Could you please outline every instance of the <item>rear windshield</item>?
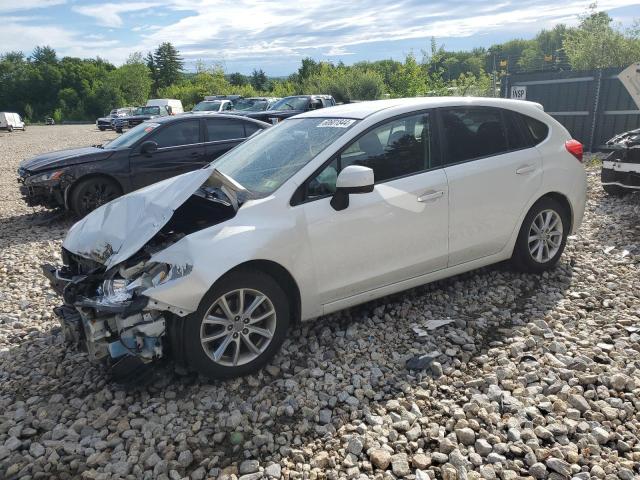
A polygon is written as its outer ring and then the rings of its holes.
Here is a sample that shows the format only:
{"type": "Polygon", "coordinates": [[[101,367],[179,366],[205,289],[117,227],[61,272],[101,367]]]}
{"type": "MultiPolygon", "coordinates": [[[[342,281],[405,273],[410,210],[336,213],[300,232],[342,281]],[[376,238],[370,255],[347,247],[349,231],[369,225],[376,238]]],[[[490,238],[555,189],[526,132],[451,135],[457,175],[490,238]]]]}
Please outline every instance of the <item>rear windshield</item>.
{"type": "Polygon", "coordinates": [[[217,101],[204,101],[199,103],[194,107],[192,111],[219,111],[220,109],[221,102],[217,101]]]}

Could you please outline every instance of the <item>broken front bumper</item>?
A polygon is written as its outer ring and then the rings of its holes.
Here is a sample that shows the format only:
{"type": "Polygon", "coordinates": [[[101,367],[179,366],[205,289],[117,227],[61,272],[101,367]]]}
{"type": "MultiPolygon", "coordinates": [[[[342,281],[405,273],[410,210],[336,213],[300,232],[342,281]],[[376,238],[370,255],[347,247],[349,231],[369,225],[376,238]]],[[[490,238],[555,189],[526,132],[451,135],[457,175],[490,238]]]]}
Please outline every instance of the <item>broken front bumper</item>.
{"type": "Polygon", "coordinates": [[[640,190],[640,163],[636,163],[604,160],[603,163],[601,175],[601,180],[603,185],[614,185],[633,190],[640,190]]]}
{"type": "Polygon", "coordinates": [[[58,318],[67,343],[81,350],[88,352],[90,359],[94,361],[111,360],[121,360],[127,356],[132,356],[144,364],[163,356],[163,342],[166,326],[165,318],[168,314],[155,310],[146,310],[149,299],[141,295],[126,301],[110,302],[108,297],[102,296],[97,293],[95,298],[89,298],[81,293],[84,291],[83,282],[89,281],[90,275],[73,276],[66,268],[58,268],[52,265],[45,265],[41,268],[54,290],[63,297],[65,304],[56,308],[54,312],[58,318]]]}

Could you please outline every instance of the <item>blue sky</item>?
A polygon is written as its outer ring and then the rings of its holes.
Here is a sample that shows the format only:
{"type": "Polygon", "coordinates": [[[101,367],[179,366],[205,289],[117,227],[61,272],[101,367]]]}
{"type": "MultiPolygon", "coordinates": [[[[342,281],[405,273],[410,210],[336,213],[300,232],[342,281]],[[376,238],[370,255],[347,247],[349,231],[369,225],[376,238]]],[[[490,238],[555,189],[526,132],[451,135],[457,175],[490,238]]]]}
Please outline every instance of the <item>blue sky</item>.
{"type": "MultiPolygon", "coordinates": [[[[178,47],[189,69],[198,59],[208,63],[221,63],[227,72],[250,73],[253,68],[261,68],[270,75],[286,75],[296,70],[302,58],[309,56],[319,60],[343,61],[348,64],[356,61],[389,58],[401,59],[410,51],[420,54],[433,36],[448,49],[457,50],[489,45],[513,38],[532,38],[538,30],[562,22],[576,25],[580,13],[585,11],[591,1],[509,0],[440,0],[426,1],[412,0],[339,2],[334,0],[299,0],[295,1],[261,0],[126,0],[0,0],[0,53],[13,50],[30,53],[36,45],[51,45],[61,55],[88,57],[99,56],[120,65],[134,51],[148,52],[164,41],[169,41],[178,47]]],[[[640,16],[640,0],[600,0],[597,6],[625,25],[640,16]]]]}

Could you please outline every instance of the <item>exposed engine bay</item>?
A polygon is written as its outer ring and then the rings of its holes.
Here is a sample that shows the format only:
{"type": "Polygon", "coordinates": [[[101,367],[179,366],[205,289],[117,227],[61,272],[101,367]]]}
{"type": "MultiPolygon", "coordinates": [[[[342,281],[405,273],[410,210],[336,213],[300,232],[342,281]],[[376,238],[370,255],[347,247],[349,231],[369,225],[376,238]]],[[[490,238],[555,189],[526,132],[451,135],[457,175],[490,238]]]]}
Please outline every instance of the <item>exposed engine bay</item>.
{"type": "MultiPolygon", "coordinates": [[[[70,251],[63,246],[63,267],[44,265],[43,270],[54,288],[64,298],[64,305],[53,309],[60,320],[66,340],[89,354],[91,361],[106,361],[114,367],[114,374],[119,371],[124,374],[165,356],[171,340],[167,338],[173,324],[180,319],[170,311],[172,306],[163,307],[156,302],[150,302],[144,291],[191,274],[192,265],[186,264],[171,265],[152,261],[153,255],[174,244],[189,234],[212,226],[234,217],[237,210],[246,197],[230,191],[217,181],[214,173],[168,217],[164,225],[158,225],[159,230],[137,252],[112,267],[105,266],[107,259],[118,252],[102,247],[103,262],[70,251]]],[[[126,202],[126,195],[114,202],[126,202]]]]}

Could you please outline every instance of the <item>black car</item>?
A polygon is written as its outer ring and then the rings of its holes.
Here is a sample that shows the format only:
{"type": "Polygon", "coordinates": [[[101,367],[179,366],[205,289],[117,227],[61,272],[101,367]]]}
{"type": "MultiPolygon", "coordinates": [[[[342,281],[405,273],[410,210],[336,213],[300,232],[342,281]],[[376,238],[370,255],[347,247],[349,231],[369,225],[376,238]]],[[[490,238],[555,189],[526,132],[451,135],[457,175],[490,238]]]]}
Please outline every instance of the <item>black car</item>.
{"type": "Polygon", "coordinates": [[[268,128],[268,124],[252,119],[220,114],[193,114],[158,118],[139,125],[112,141],[104,145],[51,152],[21,162],[18,170],[21,194],[28,205],[41,205],[52,208],[63,207],[83,216],[99,206],[121,195],[170,177],[203,167],[260,130],[268,128]]]}
{"type": "Polygon", "coordinates": [[[144,121],[163,116],[168,116],[172,114],[170,107],[166,105],[160,106],[148,106],[136,107],[131,114],[126,116],[113,118],[111,122],[114,130],[119,133],[122,133],[125,128],[131,128],[142,123],[144,121]]]}
{"type": "Polygon", "coordinates": [[[284,119],[307,111],[334,106],[337,104],[331,95],[298,95],[294,96],[285,97],[275,103],[267,110],[258,112],[248,111],[245,112],[239,111],[234,112],[238,115],[256,119],[269,123],[275,124],[284,119]]]}

